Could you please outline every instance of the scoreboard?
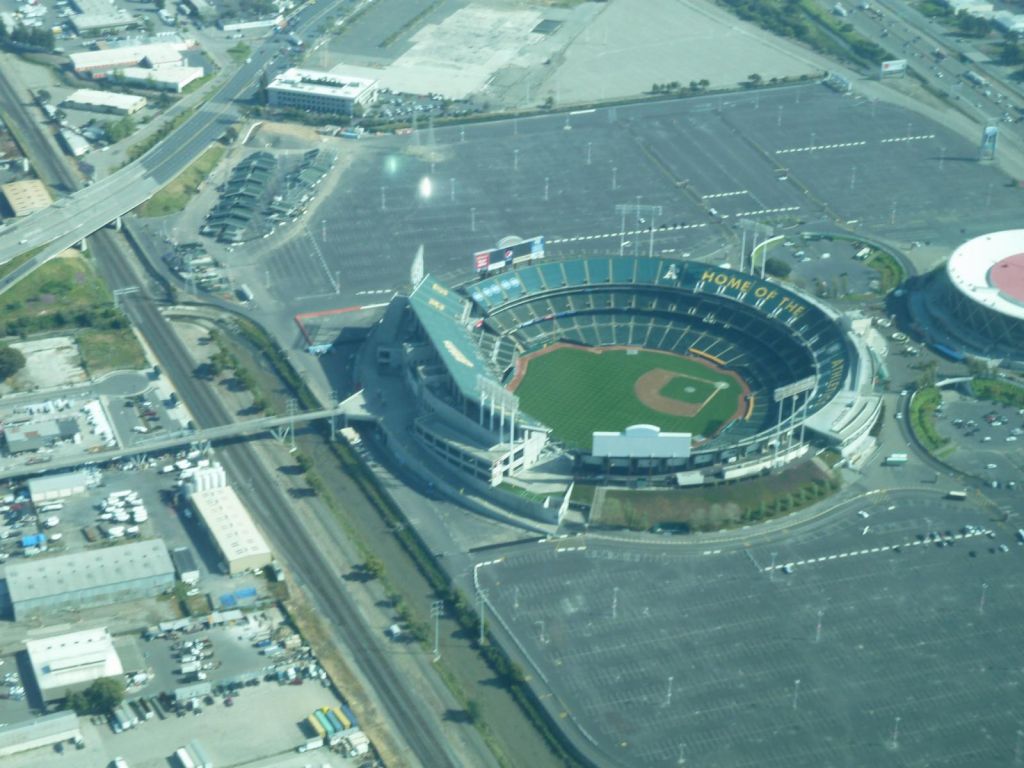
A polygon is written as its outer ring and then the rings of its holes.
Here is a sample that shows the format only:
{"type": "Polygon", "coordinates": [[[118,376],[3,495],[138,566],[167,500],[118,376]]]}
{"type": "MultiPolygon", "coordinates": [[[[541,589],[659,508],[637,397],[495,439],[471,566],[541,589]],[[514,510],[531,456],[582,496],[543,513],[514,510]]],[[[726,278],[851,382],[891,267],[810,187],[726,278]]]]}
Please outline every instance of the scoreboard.
{"type": "Polygon", "coordinates": [[[516,264],[543,258],[544,254],[544,236],[539,236],[504,247],[474,253],[474,266],[477,273],[485,273],[509,267],[516,264]]]}

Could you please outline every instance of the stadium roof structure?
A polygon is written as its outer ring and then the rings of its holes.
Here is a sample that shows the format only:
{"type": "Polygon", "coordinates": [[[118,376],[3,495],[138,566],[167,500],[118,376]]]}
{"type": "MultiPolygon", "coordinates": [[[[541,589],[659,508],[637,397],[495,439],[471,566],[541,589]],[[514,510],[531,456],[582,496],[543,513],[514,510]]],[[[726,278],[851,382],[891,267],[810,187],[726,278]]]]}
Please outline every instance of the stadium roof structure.
{"type": "Polygon", "coordinates": [[[974,238],[958,247],[948,260],[946,267],[949,279],[959,292],[974,302],[1005,316],[1024,321],[1024,228],[991,233],[974,238]]]}
{"type": "Polygon", "coordinates": [[[493,372],[482,356],[467,327],[470,304],[459,294],[427,274],[409,297],[411,307],[452,377],[461,394],[468,399],[475,400],[479,398],[478,377],[482,376],[498,384],[493,372]]]}

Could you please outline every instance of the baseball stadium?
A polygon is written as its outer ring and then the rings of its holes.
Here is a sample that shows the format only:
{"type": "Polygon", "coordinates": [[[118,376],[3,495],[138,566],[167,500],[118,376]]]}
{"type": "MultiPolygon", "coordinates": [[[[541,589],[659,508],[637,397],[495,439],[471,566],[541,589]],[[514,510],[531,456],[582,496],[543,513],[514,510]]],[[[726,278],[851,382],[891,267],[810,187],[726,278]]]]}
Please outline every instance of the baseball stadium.
{"type": "MultiPolygon", "coordinates": [[[[809,453],[812,439],[845,452],[859,449],[878,413],[878,399],[862,396],[871,388],[872,364],[835,313],[784,285],[727,268],[666,258],[601,257],[549,262],[533,254],[525,263],[505,265],[464,284],[452,287],[427,274],[408,297],[395,297],[373,335],[378,377],[400,380],[414,405],[404,421],[393,422],[391,445],[408,435],[441,472],[453,473],[477,490],[505,487],[567,487],[572,480],[627,485],[642,476],[648,484],[687,485],[753,476],[781,467],[809,453]]],[[[549,521],[558,510],[524,509],[520,510],[549,521]]]]}

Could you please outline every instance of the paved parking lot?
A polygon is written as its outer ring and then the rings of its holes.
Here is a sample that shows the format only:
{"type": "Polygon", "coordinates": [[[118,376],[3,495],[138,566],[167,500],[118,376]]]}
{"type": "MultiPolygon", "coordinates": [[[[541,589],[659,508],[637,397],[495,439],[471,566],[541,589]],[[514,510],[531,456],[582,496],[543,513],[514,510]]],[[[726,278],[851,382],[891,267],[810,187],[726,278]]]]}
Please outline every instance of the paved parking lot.
{"type": "Polygon", "coordinates": [[[741,235],[736,226],[740,219],[770,222],[783,227],[832,227],[837,219],[866,232],[950,247],[979,232],[1016,225],[1017,198],[998,169],[971,161],[976,147],[942,127],[896,107],[837,94],[816,83],[767,91],[652,103],[445,128],[422,125],[410,136],[370,137],[360,142],[352,163],[335,191],[315,212],[304,235],[277,245],[273,239],[257,244],[248,266],[238,265],[236,278],[264,286],[283,304],[302,311],[385,301],[394,289],[408,289],[409,270],[420,244],[424,247],[426,271],[459,283],[471,277],[471,254],[510,236],[546,235],[549,254],[556,257],[604,253],[693,255],[734,262],[741,235]]]}
{"type": "Polygon", "coordinates": [[[556,697],[553,706],[601,748],[607,764],[737,766],[812,766],[862,764],[952,766],[1010,762],[1023,709],[1016,692],[1024,674],[1014,663],[1016,638],[1024,623],[1016,596],[1024,585],[1020,559],[1024,554],[1010,530],[973,502],[944,501],[940,490],[867,494],[814,523],[750,540],[750,547],[726,544],[670,547],[601,543],[579,539],[505,552],[505,562],[480,568],[480,579],[494,608],[556,697]]]}
{"type": "Polygon", "coordinates": [[[978,478],[987,484],[996,483],[998,488],[1016,488],[1024,478],[1024,417],[1018,409],[986,401],[980,401],[965,397],[952,390],[943,390],[943,403],[941,411],[936,414],[936,426],[939,434],[951,440],[957,448],[943,460],[965,474],[978,478]]]}

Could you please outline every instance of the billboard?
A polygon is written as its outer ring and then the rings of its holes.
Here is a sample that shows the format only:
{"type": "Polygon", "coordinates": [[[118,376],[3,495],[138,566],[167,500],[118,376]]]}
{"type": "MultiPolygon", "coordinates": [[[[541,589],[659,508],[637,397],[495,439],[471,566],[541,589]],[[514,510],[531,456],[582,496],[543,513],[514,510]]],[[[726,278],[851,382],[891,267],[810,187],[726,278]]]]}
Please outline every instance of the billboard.
{"type": "Polygon", "coordinates": [[[543,258],[544,254],[544,236],[539,236],[502,247],[474,253],[474,267],[477,273],[484,273],[506,268],[516,264],[543,258]]]}
{"type": "Polygon", "coordinates": [[[899,60],[893,60],[883,61],[881,64],[881,76],[883,77],[895,75],[901,75],[906,73],[908,62],[904,59],[899,60]]]}

